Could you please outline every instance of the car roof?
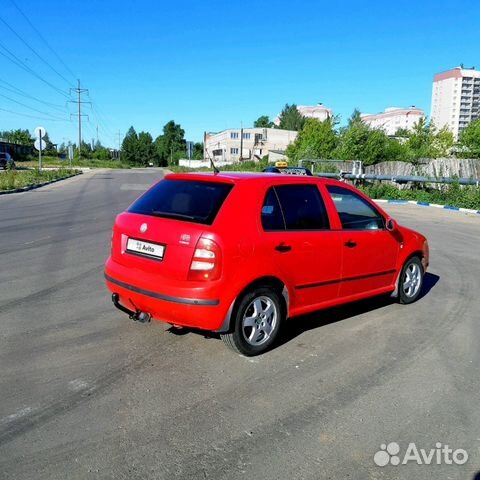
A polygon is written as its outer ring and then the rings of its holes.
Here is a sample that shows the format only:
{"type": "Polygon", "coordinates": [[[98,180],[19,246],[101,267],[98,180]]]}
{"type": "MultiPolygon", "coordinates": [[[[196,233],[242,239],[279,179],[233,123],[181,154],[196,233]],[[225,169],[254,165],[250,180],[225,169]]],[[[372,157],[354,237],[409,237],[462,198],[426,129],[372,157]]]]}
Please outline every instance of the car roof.
{"type": "Polygon", "coordinates": [[[166,179],[189,180],[210,181],[224,183],[263,182],[266,180],[273,180],[277,183],[312,183],[313,179],[315,182],[324,183],[331,179],[327,179],[319,177],[302,175],[294,175],[263,172],[236,172],[222,172],[218,173],[210,172],[201,172],[175,173],[169,174],[165,177],[166,179]]]}

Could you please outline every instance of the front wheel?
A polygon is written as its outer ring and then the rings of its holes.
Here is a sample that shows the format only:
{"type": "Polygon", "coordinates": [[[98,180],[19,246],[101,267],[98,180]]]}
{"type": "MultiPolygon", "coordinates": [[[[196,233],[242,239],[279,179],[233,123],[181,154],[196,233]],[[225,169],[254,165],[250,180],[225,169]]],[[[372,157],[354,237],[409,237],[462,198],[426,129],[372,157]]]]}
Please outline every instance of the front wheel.
{"type": "Polygon", "coordinates": [[[274,342],[278,334],[281,323],[286,315],[284,307],[279,295],[275,290],[269,287],[259,287],[246,293],[239,300],[234,310],[232,319],[233,323],[233,330],[225,334],[221,334],[222,339],[227,346],[238,353],[248,356],[252,356],[260,354],[266,351],[274,342]]]}
{"type": "Polygon", "coordinates": [[[406,304],[412,303],[417,300],[422,290],[424,274],[424,269],[421,260],[417,257],[411,257],[405,264],[400,275],[399,282],[399,303],[406,304]]]}

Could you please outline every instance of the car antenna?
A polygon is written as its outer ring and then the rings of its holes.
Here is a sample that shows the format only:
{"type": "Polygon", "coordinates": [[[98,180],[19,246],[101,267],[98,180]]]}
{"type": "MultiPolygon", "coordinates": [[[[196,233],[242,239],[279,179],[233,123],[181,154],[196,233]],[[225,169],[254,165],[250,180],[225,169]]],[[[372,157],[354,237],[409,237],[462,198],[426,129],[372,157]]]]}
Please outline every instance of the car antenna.
{"type": "Polygon", "coordinates": [[[215,165],[212,158],[211,157],[209,153],[207,148],[205,148],[205,150],[207,154],[210,161],[210,163],[213,169],[215,174],[221,173],[220,172],[220,171],[215,165]]]}

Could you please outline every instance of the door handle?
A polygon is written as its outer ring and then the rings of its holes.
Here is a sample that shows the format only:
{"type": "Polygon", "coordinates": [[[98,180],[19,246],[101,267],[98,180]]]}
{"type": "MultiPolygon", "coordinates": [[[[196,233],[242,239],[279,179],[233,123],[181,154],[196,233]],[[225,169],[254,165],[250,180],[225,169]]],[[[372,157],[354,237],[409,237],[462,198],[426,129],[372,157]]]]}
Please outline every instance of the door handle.
{"type": "Polygon", "coordinates": [[[290,251],[293,248],[289,245],[287,245],[283,243],[280,244],[274,247],[278,252],[283,253],[290,251]]]}
{"type": "Polygon", "coordinates": [[[357,243],[353,240],[348,240],[344,245],[348,248],[353,248],[357,246],[357,243]]]}

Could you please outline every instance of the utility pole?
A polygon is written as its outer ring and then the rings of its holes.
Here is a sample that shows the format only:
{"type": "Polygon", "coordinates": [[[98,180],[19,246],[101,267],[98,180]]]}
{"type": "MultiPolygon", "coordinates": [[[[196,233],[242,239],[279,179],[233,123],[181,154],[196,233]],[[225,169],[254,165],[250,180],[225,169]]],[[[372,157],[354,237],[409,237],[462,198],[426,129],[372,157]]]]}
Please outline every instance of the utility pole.
{"type": "Polygon", "coordinates": [[[74,92],[78,94],[78,97],[77,101],[71,101],[69,102],[78,104],[78,114],[71,114],[71,116],[78,116],[78,143],[79,159],[81,156],[81,147],[82,141],[81,120],[82,116],[89,116],[81,113],[81,104],[91,104],[91,102],[82,102],[81,97],[82,93],[88,93],[88,89],[83,89],[80,84],[80,80],[78,78],[78,84],[77,88],[71,88],[70,93],[74,92]]]}
{"type": "Polygon", "coordinates": [[[240,154],[239,161],[242,161],[243,159],[243,123],[242,121],[242,126],[240,134],[240,154]]]}
{"type": "Polygon", "coordinates": [[[121,133],[119,129],[118,134],[118,159],[120,162],[121,158],[121,141],[120,143],[121,137],[121,133]]]}
{"type": "Polygon", "coordinates": [[[98,146],[99,141],[98,128],[98,124],[96,127],[96,140],[98,146]]]}

